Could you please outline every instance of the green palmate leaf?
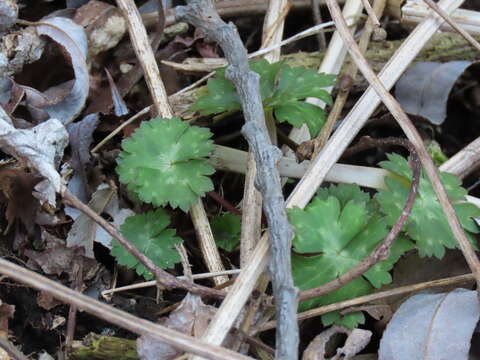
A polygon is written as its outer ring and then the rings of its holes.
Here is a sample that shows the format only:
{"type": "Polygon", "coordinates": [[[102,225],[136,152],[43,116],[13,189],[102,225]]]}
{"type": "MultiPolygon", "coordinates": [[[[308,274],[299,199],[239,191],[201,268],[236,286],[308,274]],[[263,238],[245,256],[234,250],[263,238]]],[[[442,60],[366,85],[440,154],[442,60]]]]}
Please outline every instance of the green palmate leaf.
{"type": "Polygon", "coordinates": [[[240,242],[241,220],[241,216],[229,213],[226,213],[221,215],[214,217],[211,222],[212,231],[216,242],[217,246],[229,252],[233,251],[237,247],[240,242]]]}
{"type": "Polygon", "coordinates": [[[228,80],[224,78],[224,69],[216,71],[216,76],[208,80],[207,86],[208,92],[206,96],[200,97],[191,108],[192,111],[197,111],[203,116],[235,110],[239,110],[241,108],[240,103],[233,84],[228,80]]]}
{"type": "MultiPolygon", "coordinates": [[[[358,264],[372,252],[388,233],[385,218],[373,214],[368,194],[363,193],[359,188],[345,185],[322,190],[304,210],[294,208],[289,211],[289,218],[295,230],[295,236],[293,243],[295,251],[302,254],[313,253],[318,255],[308,257],[296,255],[292,258],[292,267],[295,283],[302,290],[320,286],[340,276],[358,264]]],[[[368,271],[361,277],[356,279],[340,289],[322,297],[302,302],[299,307],[302,311],[315,306],[326,305],[332,303],[367,294],[372,291],[373,287],[379,287],[392,281],[388,271],[403,253],[414,246],[407,238],[398,237],[393,244],[389,258],[385,261],[377,264],[368,271]]],[[[342,319],[338,313],[329,315],[323,319],[325,325],[331,321],[348,326],[356,325],[363,315],[355,314],[349,314],[342,319]]]]}
{"type": "Polygon", "coordinates": [[[202,196],[207,192],[213,190],[213,185],[208,175],[214,174],[214,169],[208,162],[206,158],[214,148],[210,140],[211,134],[208,129],[192,126],[178,118],[168,119],[155,118],[142,124],[131,137],[122,142],[122,151],[119,157],[117,170],[121,182],[127,184],[129,190],[133,191],[143,201],[158,206],[162,206],[168,203],[174,208],[179,207],[185,211],[202,196]]]}
{"type": "MultiPolygon", "coordinates": [[[[287,122],[297,128],[306,123],[312,136],[317,135],[325,121],[325,114],[323,109],[315,105],[302,102],[306,97],[314,97],[322,100],[328,104],[332,103],[331,95],[324,88],[334,85],[335,76],[323,74],[310,69],[302,68],[292,68],[281,62],[271,64],[265,60],[261,59],[250,63],[251,69],[260,75],[260,90],[265,111],[273,111],[278,121],[287,122]]],[[[240,110],[240,103],[233,84],[225,78],[225,69],[216,71],[216,76],[207,82],[207,94],[199,99],[191,109],[203,115],[207,115],[234,110],[240,110]]]]}
{"type": "Polygon", "coordinates": [[[298,101],[292,101],[294,102],[285,103],[285,105],[279,105],[275,107],[275,118],[280,122],[287,122],[297,128],[301,127],[305,123],[309,130],[310,134],[318,134],[326,120],[326,115],[322,108],[309,103],[298,101]]]}
{"type": "MultiPolygon", "coordinates": [[[[442,259],[446,248],[455,248],[457,244],[431,184],[426,175],[422,174],[419,190],[414,206],[405,226],[406,233],[414,240],[421,256],[435,256],[442,259]]],[[[396,154],[388,155],[389,161],[383,162],[379,165],[391,172],[391,176],[384,179],[388,189],[379,191],[376,198],[380,205],[382,212],[386,215],[389,225],[393,225],[401,212],[409,192],[412,174],[406,159],[396,154]]],[[[480,209],[474,205],[466,202],[465,198],[467,191],[460,186],[460,182],[455,176],[445,173],[441,173],[441,180],[455,209],[463,227],[469,232],[478,233],[478,229],[472,218],[480,216],[480,209]]]]}
{"type": "MultiPolygon", "coordinates": [[[[174,264],[180,262],[180,256],[175,248],[175,244],[181,243],[181,239],[175,236],[175,230],[166,228],[170,222],[169,217],[163,209],[157,209],[157,210],[142,214],[128,217],[122,225],[120,229],[123,236],[142,253],[147,256],[151,260],[158,266],[162,268],[172,268],[174,264]]],[[[154,277],[144,266],[119,243],[113,239],[111,253],[116,259],[119,264],[136,270],[137,274],[144,276],[148,281],[154,277]]]]}

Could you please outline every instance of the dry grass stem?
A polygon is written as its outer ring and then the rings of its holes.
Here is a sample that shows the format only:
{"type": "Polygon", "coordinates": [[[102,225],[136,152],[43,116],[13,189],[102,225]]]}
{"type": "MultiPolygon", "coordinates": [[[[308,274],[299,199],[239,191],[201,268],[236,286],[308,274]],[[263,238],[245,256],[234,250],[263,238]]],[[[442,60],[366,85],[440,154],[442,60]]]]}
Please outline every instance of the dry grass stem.
{"type": "Polygon", "coordinates": [[[407,137],[412,143],[418,153],[421,162],[431,182],[452,231],[472,272],[476,278],[478,287],[480,292],[480,262],[474,251],[472,245],[466,236],[453,207],[449,200],[444,187],[441,182],[436,168],[432,161],[418,132],[406,114],[395,99],[385,87],[370,67],[368,63],[361,53],[358,47],[350,33],[347,24],[343,18],[337,3],[333,0],[327,0],[327,6],[329,7],[332,17],[337,24],[337,28],[346,44],[353,59],[364,76],[395,118],[407,137]]]}
{"type": "MultiPolygon", "coordinates": [[[[465,283],[474,282],[475,278],[472,273],[459,276],[425,282],[401,287],[351,299],[313,309],[303,312],[298,314],[297,320],[299,321],[315,317],[334,311],[367,303],[413,292],[418,292],[427,289],[465,283]]],[[[269,330],[276,327],[276,321],[271,321],[262,325],[256,330],[259,332],[269,330]]]]}
{"type": "Polygon", "coordinates": [[[218,360],[232,359],[241,360],[252,360],[251,358],[237,353],[230,350],[209,344],[195,338],[140,318],[72,290],[32,271],[11,263],[4,259],[0,258],[0,273],[40,291],[43,291],[60,300],[68,304],[73,305],[99,318],[135,333],[139,335],[148,335],[158,340],[166,343],[182,350],[200,355],[205,359],[218,360]]]}

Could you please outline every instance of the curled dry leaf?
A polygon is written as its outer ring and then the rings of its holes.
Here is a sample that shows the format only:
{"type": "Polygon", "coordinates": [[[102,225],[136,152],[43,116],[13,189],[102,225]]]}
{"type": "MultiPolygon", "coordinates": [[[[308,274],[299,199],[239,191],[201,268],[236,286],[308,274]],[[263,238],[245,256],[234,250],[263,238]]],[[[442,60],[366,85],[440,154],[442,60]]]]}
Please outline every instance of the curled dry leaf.
{"type": "Polygon", "coordinates": [[[37,171],[50,182],[47,186],[43,188],[49,203],[55,207],[55,192],[60,192],[63,181],[56,169],[57,165],[63,156],[64,150],[68,142],[68,134],[64,126],[57,119],[51,119],[30,129],[15,129],[8,121],[9,119],[0,107],[0,147],[4,152],[8,153],[37,171]]]}
{"type": "Polygon", "coordinates": [[[467,360],[469,355],[472,335],[480,316],[478,304],[477,292],[461,289],[457,289],[451,292],[439,294],[422,294],[413,296],[400,306],[387,327],[381,340],[379,354],[379,360],[439,360],[444,359],[467,360]]]}
{"type": "Polygon", "coordinates": [[[395,88],[395,95],[403,108],[407,113],[424,117],[434,124],[439,125],[443,123],[447,115],[447,102],[451,91],[455,83],[458,79],[473,62],[468,61],[453,61],[448,63],[428,62],[419,62],[410,67],[398,81],[395,88]]]}
{"type": "Polygon", "coordinates": [[[338,349],[336,355],[336,356],[331,359],[343,359],[347,360],[352,358],[366,347],[370,341],[372,335],[371,331],[359,329],[349,329],[338,326],[333,326],[316,336],[312,342],[308,346],[303,355],[302,360],[322,360],[326,359],[326,346],[331,337],[339,333],[346,334],[347,338],[343,347],[338,349]]]}
{"type": "Polygon", "coordinates": [[[15,82],[12,78],[0,78],[0,106],[4,106],[3,107],[7,114],[12,114],[23,98],[25,91],[23,87],[15,82]]]}
{"type": "Polygon", "coordinates": [[[84,29],[69,19],[61,17],[53,17],[53,18],[42,20],[36,27],[37,34],[46,36],[50,38],[61,46],[72,65],[75,78],[74,80],[49,89],[47,92],[43,93],[29,87],[25,87],[27,102],[29,107],[36,112],[45,112],[51,118],[59,119],[63,124],[67,124],[74,120],[83,108],[89,92],[89,75],[86,62],[87,56],[87,38],[84,29]]]}
{"type": "MultiPolygon", "coordinates": [[[[199,296],[193,295],[189,293],[185,297],[178,308],[173,311],[167,318],[160,319],[161,324],[169,328],[189,335],[193,335],[197,337],[202,335],[207,326],[210,319],[215,313],[217,309],[212,306],[204,304],[199,296]]],[[[170,360],[180,356],[183,352],[169,345],[145,335],[137,338],[137,352],[142,360],[170,360]]]]}

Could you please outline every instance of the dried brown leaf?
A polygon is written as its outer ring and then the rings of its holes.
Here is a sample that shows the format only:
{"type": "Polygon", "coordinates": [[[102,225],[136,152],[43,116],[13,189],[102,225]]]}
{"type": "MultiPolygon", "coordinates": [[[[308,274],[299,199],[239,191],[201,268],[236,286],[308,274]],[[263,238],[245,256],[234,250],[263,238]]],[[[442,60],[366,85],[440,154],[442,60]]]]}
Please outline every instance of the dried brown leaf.
{"type": "Polygon", "coordinates": [[[29,234],[32,234],[35,222],[36,214],[40,204],[38,200],[32,195],[34,188],[41,179],[31,173],[28,173],[21,169],[9,168],[0,168],[0,201],[7,204],[5,215],[8,223],[7,229],[11,228],[16,218],[23,223],[29,234]]]}
{"type": "Polygon", "coordinates": [[[68,134],[64,126],[57,119],[51,119],[30,129],[15,129],[9,122],[8,116],[4,113],[2,108],[0,108],[0,148],[5,152],[24,162],[31,168],[36,170],[50,182],[48,186],[44,188],[44,194],[50,204],[55,206],[55,193],[60,191],[63,181],[56,169],[63,155],[63,153],[68,141],[68,134]]]}
{"type": "Polygon", "coordinates": [[[97,261],[90,259],[84,258],[84,250],[80,248],[67,248],[65,243],[63,240],[59,239],[45,231],[42,231],[42,236],[46,244],[45,250],[43,251],[25,250],[24,254],[29,258],[27,265],[34,269],[41,269],[45,274],[61,276],[64,273],[68,274],[70,281],[74,279],[74,266],[71,265],[81,257],[84,262],[84,274],[90,270],[88,269],[96,268],[97,261]]]}
{"type": "Polygon", "coordinates": [[[87,3],[78,9],[73,20],[78,24],[85,28],[88,39],[89,55],[93,57],[99,54],[115,47],[120,41],[126,33],[126,22],[119,9],[107,3],[95,0],[92,0],[87,3]]]}
{"type": "Polygon", "coordinates": [[[351,359],[368,345],[372,334],[371,331],[359,329],[348,329],[338,326],[334,326],[324,331],[315,337],[313,341],[308,346],[303,355],[302,360],[325,360],[327,355],[326,352],[326,346],[331,337],[337,334],[346,334],[347,338],[343,347],[337,349],[336,356],[331,359],[344,359],[346,360],[351,359]]]}
{"type": "Polygon", "coordinates": [[[13,317],[15,310],[15,306],[4,303],[0,300],[0,337],[6,337],[8,333],[8,323],[9,319],[13,318],[13,317]]]}
{"type": "MultiPolygon", "coordinates": [[[[206,324],[216,311],[216,308],[203,303],[200,297],[189,293],[185,297],[178,308],[173,311],[167,318],[160,319],[162,325],[185,334],[199,336],[204,332],[206,324]]],[[[137,338],[137,351],[141,359],[146,360],[169,360],[174,359],[182,354],[182,351],[146,335],[137,338]]]]}

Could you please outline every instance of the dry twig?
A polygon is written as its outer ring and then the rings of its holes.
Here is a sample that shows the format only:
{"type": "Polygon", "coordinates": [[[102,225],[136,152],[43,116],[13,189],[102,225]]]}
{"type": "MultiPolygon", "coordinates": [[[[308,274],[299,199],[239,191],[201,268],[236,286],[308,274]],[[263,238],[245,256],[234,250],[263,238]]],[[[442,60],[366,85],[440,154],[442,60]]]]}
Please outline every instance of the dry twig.
{"type": "Polygon", "coordinates": [[[281,153],[271,142],[267,132],[259,89],[259,75],[249,70],[247,53],[239,36],[233,24],[226,25],[218,15],[211,1],[203,0],[190,0],[188,7],[177,7],[177,16],[181,19],[203,29],[207,35],[221,46],[230,65],[226,68],[226,77],[232,81],[236,88],[241,102],[246,123],[242,131],[255,155],[257,166],[256,185],[262,194],[264,202],[264,209],[269,226],[272,245],[272,255],[271,270],[279,324],[277,331],[277,347],[276,351],[277,359],[286,359],[291,360],[297,358],[298,338],[298,329],[296,321],[297,295],[297,290],[294,286],[291,275],[290,246],[293,233],[287,217],[281,186],[280,177],[276,165],[281,153]]]}
{"type": "Polygon", "coordinates": [[[102,227],[134,256],[153,274],[159,283],[159,284],[168,288],[182,288],[196,294],[205,296],[224,297],[225,293],[224,292],[199,285],[190,283],[191,282],[181,279],[179,279],[162,269],[158,267],[146,256],[139,251],[124,238],[117,228],[104,219],[90,208],[82,202],[65,187],[63,190],[63,200],[71,206],[79,210],[83,213],[91,218],[102,227]]]}
{"type": "Polygon", "coordinates": [[[6,350],[5,351],[10,357],[15,360],[28,360],[28,358],[22,353],[12,344],[5,338],[1,336],[0,337],[0,349],[6,350]]]}
{"type": "Polygon", "coordinates": [[[480,51],[480,44],[465,30],[454,20],[442,9],[434,2],[431,0],[422,0],[426,3],[441,17],[454,29],[468,41],[473,46],[479,51],[480,51]]]}
{"type": "MultiPolygon", "coordinates": [[[[146,81],[153,99],[153,112],[167,118],[172,118],[174,114],[169,103],[167,94],[151,47],[148,39],[146,31],[137,8],[133,0],[117,0],[119,7],[125,14],[128,26],[130,37],[138,59],[144,71],[146,81]]],[[[212,272],[225,270],[215,243],[208,219],[200,198],[196,203],[192,205],[190,212],[202,253],[208,269],[212,272]]],[[[227,277],[213,279],[218,284],[229,280],[227,277]]]]}
{"type": "Polygon", "coordinates": [[[453,233],[472,272],[476,278],[478,287],[480,292],[480,262],[474,251],[470,242],[466,236],[438,174],[438,171],[426,149],[421,137],[413,124],[396,100],[388,91],[370,67],[350,33],[346,22],[337,3],[333,0],[327,0],[327,5],[336,24],[338,30],[346,44],[353,59],[364,76],[380,97],[386,106],[395,118],[402,129],[415,148],[426,173],[430,180],[450,226],[453,233]]]}
{"type": "Polygon", "coordinates": [[[182,333],[137,317],[68,288],[34,272],[12,263],[4,259],[0,258],[0,272],[10,278],[30,286],[40,291],[43,291],[64,302],[75,306],[99,318],[121,327],[139,335],[147,335],[165,343],[187,352],[195,353],[207,359],[216,360],[234,359],[237,360],[252,360],[251,358],[221,347],[212,345],[182,333]]]}
{"type": "MultiPolygon", "coordinates": [[[[475,282],[475,277],[471,274],[466,274],[464,275],[436,280],[410,285],[403,286],[397,288],[363,296],[312,309],[298,314],[297,320],[299,321],[315,317],[334,311],[375,301],[413,292],[418,292],[426,289],[470,282],[475,282]]],[[[256,331],[260,332],[272,329],[276,327],[276,321],[270,321],[260,326],[256,331]]]]}

